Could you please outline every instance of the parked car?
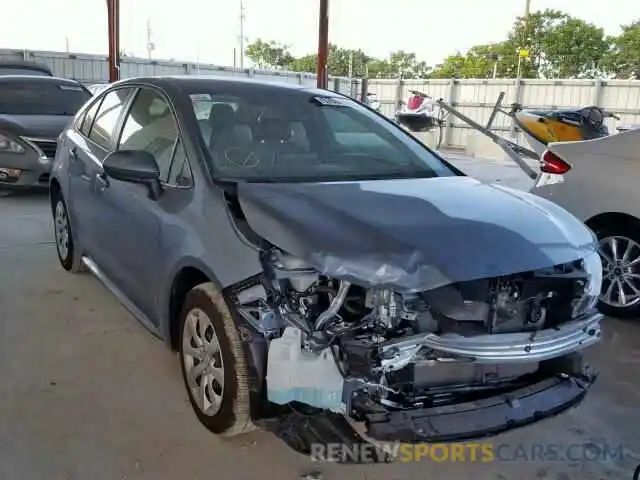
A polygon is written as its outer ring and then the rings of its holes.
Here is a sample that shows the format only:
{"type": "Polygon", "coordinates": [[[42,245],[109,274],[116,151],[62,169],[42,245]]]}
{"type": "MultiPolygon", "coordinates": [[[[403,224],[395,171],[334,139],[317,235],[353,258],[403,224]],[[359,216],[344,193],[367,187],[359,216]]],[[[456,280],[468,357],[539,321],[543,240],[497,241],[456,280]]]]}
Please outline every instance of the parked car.
{"type": "Polygon", "coordinates": [[[88,91],[79,83],[71,80],[44,76],[19,76],[0,76],[0,190],[48,185],[50,170],[56,152],[57,138],[85,102],[91,97],[88,91]]]}
{"type": "Polygon", "coordinates": [[[53,73],[49,67],[43,64],[30,61],[6,60],[0,60],[0,76],[9,75],[24,75],[45,76],[52,77],[53,73]]]}
{"type": "Polygon", "coordinates": [[[595,308],[600,290],[602,269],[593,232],[561,207],[528,193],[485,184],[466,176],[391,121],[348,97],[324,90],[237,79],[182,77],[125,79],[110,86],[86,105],[62,134],[49,187],[59,261],[66,271],[91,270],[140,322],[179,353],[183,379],[193,410],[202,424],[216,434],[231,436],[302,407],[309,418],[329,412],[365,423],[370,437],[382,440],[417,441],[472,438],[513,428],[560,412],[581,401],[596,377],[583,363],[582,350],[598,341],[602,316],[595,308]],[[211,104],[208,116],[201,113],[203,102],[211,104]]]}
{"type": "Polygon", "coordinates": [[[631,128],[620,133],[593,140],[577,142],[551,143],[543,157],[548,173],[541,175],[531,192],[555,202],[586,223],[598,236],[604,271],[600,309],[608,315],[623,318],[640,318],[640,193],[637,186],[640,175],[640,129],[631,128]]]}

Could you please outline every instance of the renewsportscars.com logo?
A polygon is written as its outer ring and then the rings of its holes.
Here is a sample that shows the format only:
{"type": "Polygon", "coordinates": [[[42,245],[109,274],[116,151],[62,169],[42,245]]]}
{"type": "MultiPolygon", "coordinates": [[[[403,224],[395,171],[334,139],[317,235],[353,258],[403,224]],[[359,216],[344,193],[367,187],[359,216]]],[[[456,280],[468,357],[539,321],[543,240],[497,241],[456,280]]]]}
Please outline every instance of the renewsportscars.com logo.
{"type": "Polygon", "coordinates": [[[377,463],[383,461],[415,462],[428,461],[439,463],[543,462],[573,462],[586,463],[595,462],[609,462],[622,463],[624,456],[624,446],[590,442],[586,443],[566,444],[549,443],[513,444],[498,444],[483,442],[484,443],[416,444],[386,443],[379,446],[367,443],[349,444],[332,443],[312,444],[310,454],[311,460],[319,462],[355,463],[377,463]]]}

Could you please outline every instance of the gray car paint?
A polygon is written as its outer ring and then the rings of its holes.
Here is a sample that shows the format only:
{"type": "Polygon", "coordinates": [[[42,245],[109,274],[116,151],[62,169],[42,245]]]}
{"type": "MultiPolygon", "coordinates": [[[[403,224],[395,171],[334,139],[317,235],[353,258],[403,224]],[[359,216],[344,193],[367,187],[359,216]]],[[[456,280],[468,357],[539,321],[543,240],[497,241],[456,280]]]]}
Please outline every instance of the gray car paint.
{"type": "MultiPolygon", "coordinates": [[[[255,248],[240,240],[226,206],[222,191],[210,182],[209,172],[197,154],[202,148],[197,128],[183,128],[190,123],[190,111],[181,110],[171,100],[173,112],[182,128],[181,137],[187,149],[195,184],[190,188],[173,188],[165,186],[165,192],[157,202],[150,200],[141,186],[110,179],[106,188],[97,179],[103,173],[102,162],[110,150],[101,147],[79,133],[72,124],[62,134],[52,173],[52,180],[59,182],[64,197],[67,201],[71,223],[77,243],[81,245],[102,271],[118,288],[116,294],[134,302],[146,317],[145,325],[162,337],[169,341],[169,301],[174,279],[183,268],[197,268],[223,289],[262,271],[255,248]],[[127,266],[125,258],[133,262],[127,266]],[[69,153],[73,148],[76,158],[69,153]],[[140,225],[134,219],[143,219],[140,225]]],[[[113,87],[128,85],[153,88],[152,83],[123,81],[113,87]]],[[[86,105],[78,115],[86,112],[86,105]]],[[[98,96],[107,95],[107,90],[98,96]]]]}
{"type": "MultiPolygon", "coordinates": [[[[222,289],[262,272],[256,248],[241,236],[228,208],[222,188],[214,182],[208,158],[189,99],[180,88],[181,83],[198,80],[157,78],[127,80],[116,83],[98,96],[106,95],[111,89],[125,86],[154,89],[167,98],[179,125],[194,179],[194,185],[189,188],[165,187],[165,191],[157,202],[149,199],[143,187],[109,179],[104,185],[101,164],[108,152],[80,134],[73,126],[68,127],[61,137],[51,180],[59,183],[63,196],[67,201],[75,240],[95,262],[103,274],[112,280],[117,295],[134,303],[144,313],[147,327],[168,341],[170,328],[169,303],[174,280],[181,270],[189,267],[198,269],[222,289]]],[[[573,245],[577,251],[565,255],[549,257],[549,261],[578,258],[591,241],[590,233],[564,211],[545,202],[537,202],[500,188],[480,187],[473,181],[462,179],[456,194],[461,199],[472,189],[485,192],[485,196],[475,196],[476,200],[514,202],[521,206],[520,214],[533,216],[532,226],[544,232],[536,237],[542,242],[559,243],[566,249],[573,245]]],[[[263,226],[267,218],[248,206],[252,185],[240,185],[251,226],[276,242],[287,236],[287,232],[268,232],[263,226]]],[[[475,208],[473,201],[456,208],[454,200],[433,196],[430,201],[455,210],[462,223],[478,219],[465,208],[475,208]]],[[[494,221],[510,226],[520,234],[534,233],[523,226],[528,220],[500,220],[500,206],[495,204],[495,213],[489,207],[482,210],[494,221]]],[[[527,264],[515,254],[510,256],[514,274],[527,264]]],[[[237,80],[205,80],[223,84],[237,80]]],[[[437,258],[441,250],[430,252],[431,258],[437,258]]],[[[428,190],[432,180],[424,180],[424,188],[428,190]]],[[[504,263],[499,271],[505,273],[510,269],[504,263]]],[[[473,228],[465,230],[472,241],[473,228]]],[[[322,227],[323,214],[318,220],[318,228],[322,227]]],[[[441,238],[442,248],[446,248],[446,238],[441,238]]],[[[275,85],[267,88],[295,88],[275,85]]],[[[276,223],[284,218],[275,215],[276,223]]],[[[470,263],[477,259],[466,258],[470,263]]],[[[506,206],[503,212],[510,213],[506,206]]]]}
{"type": "Polygon", "coordinates": [[[450,176],[435,178],[350,182],[276,184],[245,183],[239,185],[239,198],[249,224],[258,234],[284,250],[308,261],[321,273],[354,282],[363,286],[392,288],[412,291],[432,289],[448,284],[536,270],[579,260],[597,251],[597,239],[579,220],[557,205],[528,193],[501,186],[485,184],[469,177],[450,176]]]}

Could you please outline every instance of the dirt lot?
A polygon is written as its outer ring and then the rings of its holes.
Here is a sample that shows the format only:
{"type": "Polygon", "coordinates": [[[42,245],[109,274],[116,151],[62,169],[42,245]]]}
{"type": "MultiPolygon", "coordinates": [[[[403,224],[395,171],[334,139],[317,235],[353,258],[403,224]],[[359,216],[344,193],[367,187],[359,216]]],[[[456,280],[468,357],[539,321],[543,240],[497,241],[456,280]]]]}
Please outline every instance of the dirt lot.
{"type": "Polygon", "coordinates": [[[633,469],[640,461],[640,323],[607,320],[604,339],[589,356],[602,375],[585,403],[567,414],[490,439],[495,444],[509,444],[514,452],[517,446],[596,443],[625,446],[624,461],[559,462],[525,461],[521,455],[510,462],[476,463],[436,463],[432,461],[373,466],[344,466],[315,463],[293,452],[269,433],[256,432],[241,440],[222,442],[200,427],[191,411],[179,377],[178,361],[163,345],[139,326],[96,279],[87,274],[76,276],[63,272],[57,263],[46,196],[38,195],[0,198],[0,480],[99,480],[251,478],[295,479],[305,472],[320,470],[325,479],[453,479],[494,480],[541,479],[631,479],[633,469]]]}

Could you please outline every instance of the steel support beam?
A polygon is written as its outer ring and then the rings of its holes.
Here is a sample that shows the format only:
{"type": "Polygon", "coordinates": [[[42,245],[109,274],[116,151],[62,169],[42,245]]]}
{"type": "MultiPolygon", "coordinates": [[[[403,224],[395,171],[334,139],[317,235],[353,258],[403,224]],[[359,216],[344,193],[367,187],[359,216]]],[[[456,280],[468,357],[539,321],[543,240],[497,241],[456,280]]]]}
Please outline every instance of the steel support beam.
{"type": "Polygon", "coordinates": [[[328,52],[328,8],[329,0],[320,0],[318,47],[317,62],[317,87],[325,89],[328,87],[328,74],[327,70],[328,52]]]}
{"type": "Polygon", "coordinates": [[[107,4],[108,20],[108,28],[109,50],[108,62],[109,66],[109,81],[112,82],[119,80],[120,51],[119,32],[119,6],[120,0],[106,0],[107,4]]]}

